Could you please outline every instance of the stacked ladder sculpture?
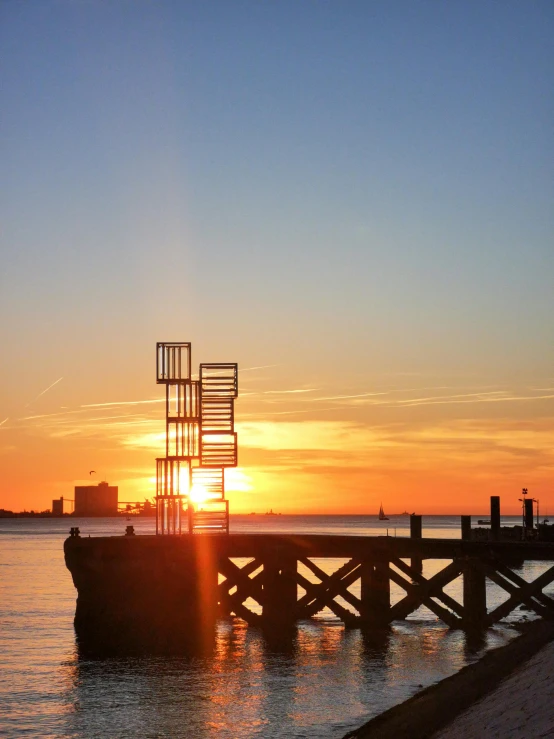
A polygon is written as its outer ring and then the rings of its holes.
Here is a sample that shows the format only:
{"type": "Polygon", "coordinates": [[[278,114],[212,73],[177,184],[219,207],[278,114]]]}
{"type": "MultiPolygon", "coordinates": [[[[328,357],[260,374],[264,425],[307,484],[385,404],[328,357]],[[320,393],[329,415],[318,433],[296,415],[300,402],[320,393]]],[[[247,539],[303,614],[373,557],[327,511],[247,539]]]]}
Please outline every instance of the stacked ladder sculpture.
{"type": "Polygon", "coordinates": [[[229,507],[225,495],[225,468],[237,466],[237,435],[234,429],[234,401],[238,394],[238,367],[236,363],[200,363],[198,380],[191,379],[191,344],[187,342],[157,342],[156,374],[157,383],[166,385],[166,456],[156,459],[156,534],[229,533],[229,507]]]}

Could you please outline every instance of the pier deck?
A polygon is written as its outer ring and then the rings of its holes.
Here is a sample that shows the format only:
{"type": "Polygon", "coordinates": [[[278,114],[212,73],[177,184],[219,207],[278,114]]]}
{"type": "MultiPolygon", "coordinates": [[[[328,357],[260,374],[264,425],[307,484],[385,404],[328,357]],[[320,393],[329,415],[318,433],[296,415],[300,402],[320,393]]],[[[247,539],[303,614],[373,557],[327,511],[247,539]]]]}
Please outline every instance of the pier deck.
{"type": "Polygon", "coordinates": [[[217,618],[235,616],[269,631],[281,631],[328,608],[349,627],[376,628],[406,617],[424,605],[451,628],[483,629],[497,622],[522,605],[542,618],[554,619],[554,599],[543,592],[554,580],[554,564],[530,584],[516,571],[524,561],[554,561],[554,544],[535,542],[478,542],[455,539],[423,539],[319,535],[232,534],[228,535],[138,536],[83,538],[73,535],[65,541],[65,559],[78,592],[75,626],[78,634],[104,639],[106,634],[133,633],[140,639],[158,633],[169,645],[176,633],[192,635],[213,627],[217,618]],[[508,592],[508,600],[489,611],[487,607],[486,583],[488,579],[508,592]],[[447,585],[461,576],[464,582],[462,603],[444,592],[447,585]],[[422,560],[444,560],[444,566],[429,578],[422,575],[422,560]],[[406,593],[398,602],[391,604],[391,582],[406,593]],[[328,560],[323,571],[321,559],[328,560]]]}

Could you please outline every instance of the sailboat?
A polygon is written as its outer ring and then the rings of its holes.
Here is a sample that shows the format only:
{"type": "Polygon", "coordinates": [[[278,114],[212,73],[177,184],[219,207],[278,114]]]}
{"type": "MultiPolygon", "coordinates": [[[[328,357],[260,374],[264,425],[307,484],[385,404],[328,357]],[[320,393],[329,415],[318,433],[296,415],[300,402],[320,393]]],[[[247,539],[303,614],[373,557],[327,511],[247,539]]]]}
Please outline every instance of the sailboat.
{"type": "Polygon", "coordinates": [[[389,519],[385,514],[383,508],[382,503],[381,503],[379,511],[379,517],[378,515],[379,520],[389,520],[389,519]]]}

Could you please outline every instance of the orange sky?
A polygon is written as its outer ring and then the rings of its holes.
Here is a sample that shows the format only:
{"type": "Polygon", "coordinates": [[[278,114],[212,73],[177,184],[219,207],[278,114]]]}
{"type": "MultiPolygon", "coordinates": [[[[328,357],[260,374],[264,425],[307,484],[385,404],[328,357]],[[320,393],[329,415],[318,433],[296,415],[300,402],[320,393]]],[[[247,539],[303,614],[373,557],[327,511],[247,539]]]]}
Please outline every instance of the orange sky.
{"type": "MultiPolygon", "coordinates": [[[[293,385],[289,367],[276,366],[239,367],[239,396],[235,407],[239,446],[239,468],[226,472],[226,484],[232,512],[266,511],[324,513],[376,513],[382,500],[387,512],[415,511],[425,513],[486,513],[490,494],[501,495],[502,513],[519,514],[518,496],[523,486],[541,502],[541,511],[554,510],[551,473],[554,466],[554,389],[545,377],[527,385],[479,383],[476,377],[436,379],[415,374],[393,377],[345,378],[333,383],[299,377],[293,385]]],[[[14,392],[9,416],[0,420],[0,447],[3,475],[0,507],[17,510],[50,508],[52,497],[70,497],[75,485],[103,479],[120,486],[119,500],[142,500],[154,494],[155,457],[164,455],[164,388],[155,384],[153,346],[149,364],[137,367],[127,390],[120,386],[121,378],[101,378],[87,393],[77,378],[49,378],[25,397],[14,392]]],[[[193,367],[201,359],[193,349],[193,367]]]]}

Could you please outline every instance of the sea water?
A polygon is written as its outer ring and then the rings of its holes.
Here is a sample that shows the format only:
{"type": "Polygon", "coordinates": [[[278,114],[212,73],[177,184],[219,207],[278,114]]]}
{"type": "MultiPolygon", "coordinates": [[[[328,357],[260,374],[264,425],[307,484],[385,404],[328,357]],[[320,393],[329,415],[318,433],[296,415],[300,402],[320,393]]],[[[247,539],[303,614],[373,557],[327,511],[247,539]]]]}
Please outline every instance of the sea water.
{"type": "MultiPolygon", "coordinates": [[[[287,645],[268,644],[262,632],[237,619],[219,623],[213,651],[207,657],[84,660],[77,651],[73,626],[76,592],[63,558],[63,543],[71,526],[79,525],[82,536],[123,535],[126,519],[0,519],[0,737],[190,737],[232,739],[240,737],[340,737],[378,714],[481,657],[485,651],[505,643],[517,634],[512,622],[526,615],[514,613],[509,620],[489,630],[482,640],[470,642],[462,632],[450,630],[423,607],[405,621],[395,622],[387,633],[369,635],[345,627],[329,610],[314,620],[300,623],[287,645]]],[[[251,516],[231,516],[231,532],[409,536],[409,517],[400,516],[381,523],[373,516],[251,516]]],[[[460,517],[423,517],[423,537],[460,538],[460,517]]],[[[137,534],[154,534],[155,520],[135,517],[132,521],[137,534]]],[[[507,595],[491,584],[488,594],[489,606],[501,602],[507,595]]],[[[523,576],[533,580],[545,566],[537,562],[524,567],[523,576]]],[[[424,574],[428,576],[445,565],[438,561],[424,562],[424,574]]],[[[451,584],[447,592],[461,601],[461,580],[451,584]]],[[[321,568],[335,569],[340,562],[317,560],[321,568]]],[[[390,593],[393,602],[404,594],[395,585],[390,593]]],[[[503,526],[518,523],[520,518],[502,519],[503,526]]]]}

